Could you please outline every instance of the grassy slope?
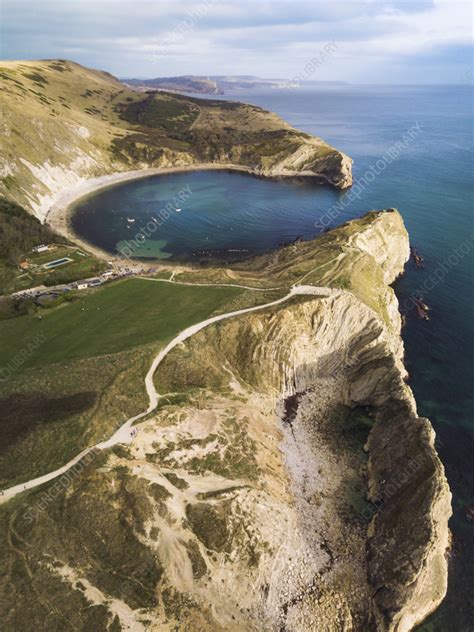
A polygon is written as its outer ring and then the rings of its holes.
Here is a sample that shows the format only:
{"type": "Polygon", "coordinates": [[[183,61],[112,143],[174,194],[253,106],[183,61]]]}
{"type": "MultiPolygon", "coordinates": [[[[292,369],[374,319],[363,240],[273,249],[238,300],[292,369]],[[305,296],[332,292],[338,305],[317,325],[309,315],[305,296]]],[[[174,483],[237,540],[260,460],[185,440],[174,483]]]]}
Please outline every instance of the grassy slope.
{"type": "Polygon", "coordinates": [[[35,316],[24,316],[3,322],[0,334],[0,361],[5,362],[20,352],[28,338],[41,331],[46,341],[24,362],[23,368],[33,367],[80,358],[115,353],[153,342],[163,343],[171,338],[178,332],[194,322],[198,322],[241,292],[236,288],[197,288],[149,282],[139,279],[131,279],[116,283],[99,291],[79,297],[74,303],[50,312],[44,312],[41,321],[35,316]]]}
{"type": "Polygon", "coordinates": [[[4,441],[0,462],[0,480],[3,486],[19,480],[25,480],[62,464],[83,447],[104,437],[128,417],[144,408],[145,398],[143,379],[154,352],[181,330],[215,312],[231,310],[243,291],[235,288],[194,288],[129,279],[82,296],[75,302],[50,310],[43,310],[41,321],[36,316],[25,315],[2,322],[0,333],[0,364],[3,368],[0,386],[1,408],[9,410],[9,415],[0,416],[4,441]],[[37,334],[43,334],[39,344],[35,344],[37,334]]]}
{"type": "Polygon", "coordinates": [[[88,69],[72,62],[56,61],[0,62],[0,103],[4,124],[0,188],[1,194],[43,214],[58,193],[81,177],[90,177],[134,168],[181,165],[210,160],[232,162],[255,168],[269,168],[304,145],[310,150],[300,168],[323,156],[329,157],[330,171],[337,170],[338,152],[320,140],[293,129],[276,115],[251,105],[198,99],[165,93],[139,94],[132,91],[108,74],[88,69]]]}
{"type": "MultiPolygon", "coordinates": [[[[73,302],[42,310],[40,321],[36,313],[3,321],[0,333],[0,364],[12,375],[0,387],[6,405],[12,396],[45,393],[53,406],[57,398],[94,394],[90,407],[66,415],[72,400],[66,399],[63,407],[66,412],[51,426],[32,419],[30,433],[25,429],[19,438],[13,433],[13,446],[0,469],[0,479],[10,480],[13,466],[15,480],[28,478],[63,462],[82,446],[97,441],[130,416],[143,408],[143,378],[154,351],[187,326],[217,311],[227,311],[273,300],[284,294],[291,285],[303,278],[309,283],[349,289],[386,319],[386,288],[380,267],[370,256],[348,247],[347,242],[354,233],[370,226],[379,213],[373,213],[309,242],[301,242],[240,264],[233,270],[216,269],[182,273],[176,277],[195,281],[229,282],[268,287],[281,287],[279,291],[262,293],[248,292],[233,288],[189,287],[136,279],[125,280],[87,294],[79,294],[73,302]],[[59,443],[51,442],[51,429],[64,437],[59,443]],[[45,337],[39,345],[33,345],[39,332],[45,337]]],[[[17,418],[28,417],[28,410],[17,406],[17,418]]],[[[38,405],[34,396],[29,406],[38,405]]],[[[393,220],[396,226],[398,216],[394,213],[393,220]]]]}
{"type": "MultiPolygon", "coordinates": [[[[116,129],[108,114],[108,104],[121,89],[121,84],[108,75],[85,69],[75,64],[48,62],[1,62],[0,75],[2,87],[1,106],[6,133],[3,139],[3,154],[5,159],[4,176],[2,180],[2,194],[15,198],[26,206],[48,191],[46,186],[40,184],[25,162],[40,168],[45,163],[50,168],[71,165],[92,175],[101,172],[100,160],[106,158],[107,150],[116,134],[126,132],[116,129]],[[33,188],[39,186],[38,192],[33,188]]],[[[43,173],[47,180],[55,177],[55,173],[43,173]]]]}

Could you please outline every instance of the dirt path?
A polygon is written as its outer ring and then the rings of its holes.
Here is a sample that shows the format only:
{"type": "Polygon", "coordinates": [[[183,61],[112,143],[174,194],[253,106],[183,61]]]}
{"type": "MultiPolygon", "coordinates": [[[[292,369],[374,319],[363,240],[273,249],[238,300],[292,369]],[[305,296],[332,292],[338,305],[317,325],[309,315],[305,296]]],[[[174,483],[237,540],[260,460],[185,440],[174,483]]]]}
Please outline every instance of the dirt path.
{"type": "Polygon", "coordinates": [[[3,491],[0,497],[0,504],[5,502],[23,492],[37,487],[52,480],[65,473],[85,456],[95,449],[107,449],[118,444],[131,443],[134,437],[134,433],[131,427],[135,422],[152,412],[157,406],[160,396],[156,390],[153,379],[155,372],[163,360],[174,348],[206,327],[217,322],[237,316],[265,309],[282,303],[298,295],[312,295],[327,296],[341,292],[325,287],[321,287],[301,285],[294,285],[288,294],[281,298],[265,304],[226,313],[209,318],[187,328],[181,332],[162,349],[154,359],[145,377],[145,386],[149,401],[149,405],[146,410],[130,418],[107,440],[85,449],[63,466],[56,470],[26,482],[14,486],[3,491]]]}
{"type": "Polygon", "coordinates": [[[150,277],[138,276],[143,280],[189,286],[208,287],[233,287],[247,290],[265,292],[279,290],[288,289],[288,286],[284,286],[265,288],[255,287],[230,283],[210,283],[188,282],[174,280],[175,271],[172,275],[169,279],[165,279],[150,277]]]}
{"type": "Polygon", "coordinates": [[[191,131],[199,124],[202,117],[202,110],[200,107],[198,115],[189,128],[189,131],[191,131]]]}

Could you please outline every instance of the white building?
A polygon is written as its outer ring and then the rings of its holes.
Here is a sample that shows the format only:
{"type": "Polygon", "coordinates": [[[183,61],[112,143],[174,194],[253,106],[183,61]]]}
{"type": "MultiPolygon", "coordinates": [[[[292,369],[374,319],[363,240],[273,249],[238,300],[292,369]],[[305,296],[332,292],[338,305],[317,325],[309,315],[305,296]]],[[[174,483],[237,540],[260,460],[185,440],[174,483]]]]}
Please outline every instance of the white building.
{"type": "Polygon", "coordinates": [[[41,252],[45,252],[49,250],[49,246],[47,245],[42,244],[37,246],[32,249],[32,252],[41,253],[41,252]]]}

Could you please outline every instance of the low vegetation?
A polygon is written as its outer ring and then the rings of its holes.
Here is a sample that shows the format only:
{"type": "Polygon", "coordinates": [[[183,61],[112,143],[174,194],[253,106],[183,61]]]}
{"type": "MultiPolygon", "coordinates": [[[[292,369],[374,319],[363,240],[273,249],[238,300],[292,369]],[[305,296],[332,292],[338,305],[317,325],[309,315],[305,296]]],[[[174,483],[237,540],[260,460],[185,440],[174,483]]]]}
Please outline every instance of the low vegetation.
{"type": "Polygon", "coordinates": [[[126,104],[122,104],[117,108],[121,115],[127,122],[153,128],[160,128],[174,133],[189,129],[199,114],[200,109],[198,105],[184,100],[177,99],[173,96],[164,94],[160,95],[151,94],[141,99],[126,104]]]}
{"type": "MultiPolygon", "coordinates": [[[[14,501],[0,512],[0,528],[7,540],[1,548],[0,564],[4,570],[0,578],[1,592],[2,627],[6,630],[26,630],[31,628],[31,622],[36,620],[41,629],[57,632],[71,628],[89,630],[122,630],[117,618],[115,626],[107,608],[111,598],[120,600],[131,609],[157,606],[156,587],[162,575],[162,569],[152,552],[141,542],[136,532],[137,525],[142,524],[149,501],[137,479],[121,476],[119,472],[107,473],[99,469],[105,461],[104,455],[98,454],[72,486],[67,499],[62,494],[50,502],[47,512],[43,512],[32,524],[25,516],[25,504],[14,501]],[[95,605],[85,595],[87,585],[95,586],[99,591],[95,605]],[[112,481],[117,485],[115,492],[111,486],[112,481]],[[125,514],[119,507],[127,505],[125,514]],[[68,569],[74,569],[74,575],[68,574],[68,569]],[[30,595],[24,600],[25,591],[30,595]],[[81,559],[81,570],[77,565],[81,559]]],[[[30,506],[42,499],[46,488],[27,495],[30,506]]]]}

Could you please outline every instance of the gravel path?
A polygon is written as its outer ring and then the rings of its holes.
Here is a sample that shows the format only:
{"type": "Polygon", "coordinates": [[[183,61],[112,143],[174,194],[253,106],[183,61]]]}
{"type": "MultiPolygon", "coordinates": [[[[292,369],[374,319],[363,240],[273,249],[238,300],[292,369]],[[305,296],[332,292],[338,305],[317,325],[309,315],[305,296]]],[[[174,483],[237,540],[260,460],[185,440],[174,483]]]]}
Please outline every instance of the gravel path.
{"type": "MultiPolygon", "coordinates": [[[[134,437],[134,433],[131,427],[136,421],[152,412],[157,406],[160,397],[155,388],[153,377],[159,365],[171,350],[206,327],[222,320],[268,308],[282,303],[297,295],[312,295],[327,296],[340,292],[324,287],[301,285],[294,285],[288,294],[281,298],[265,304],[226,313],[209,318],[187,328],[181,332],[160,351],[154,359],[145,377],[145,383],[149,404],[146,410],[130,418],[107,440],[85,449],[60,468],[44,475],[4,490],[0,496],[0,504],[13,498],[24,491],[32,489],[51,481],[63,474],[76,464],[86,455],[95,449],[107,449],[118,444],[131,443],[134,437]]],[[[259,288],[247,288],[253,290],[259,288]]]]}

